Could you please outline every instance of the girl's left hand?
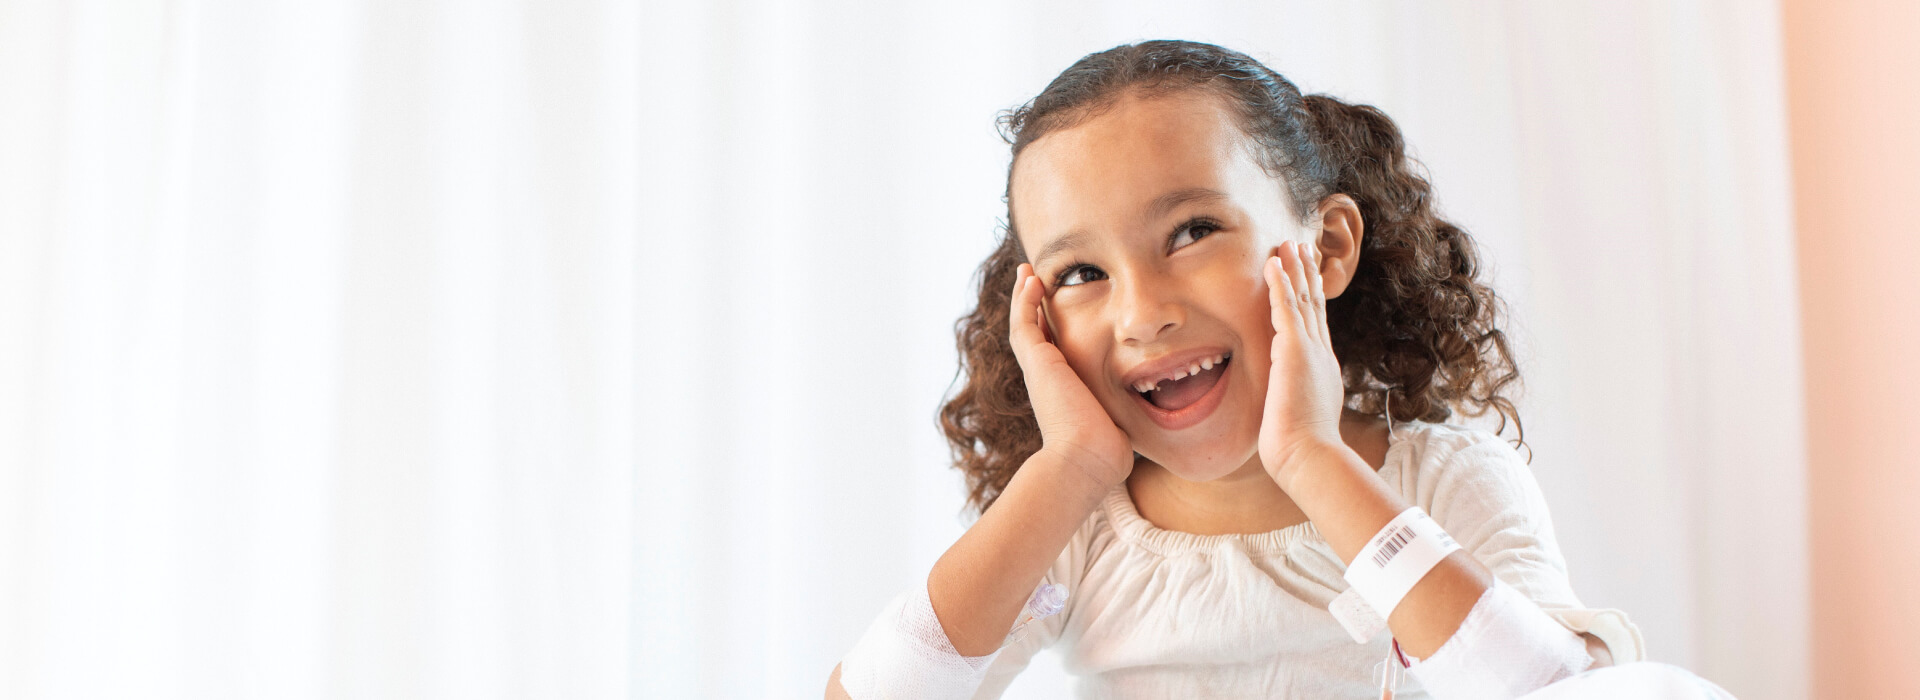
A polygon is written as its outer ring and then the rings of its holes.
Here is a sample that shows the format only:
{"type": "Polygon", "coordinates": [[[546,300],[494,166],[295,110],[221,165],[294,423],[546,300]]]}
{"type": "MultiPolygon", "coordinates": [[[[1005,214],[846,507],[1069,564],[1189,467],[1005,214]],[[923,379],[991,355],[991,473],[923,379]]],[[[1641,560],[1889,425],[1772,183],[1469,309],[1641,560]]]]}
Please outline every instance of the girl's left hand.
{"type": "Polygon", "coordinates": [[[1328,448],[1345,448],[1338,428],[1345,398],[1341,371],[1332,348],[1317,249],[1288,240],[1263,266],[1263,274],[1269,287],[1271,322],[1275,330],[1271,348],[1271,367],[1258,443],[1259,455],[1268,474],[1285,489],[1301,463],[1328,448]]]}

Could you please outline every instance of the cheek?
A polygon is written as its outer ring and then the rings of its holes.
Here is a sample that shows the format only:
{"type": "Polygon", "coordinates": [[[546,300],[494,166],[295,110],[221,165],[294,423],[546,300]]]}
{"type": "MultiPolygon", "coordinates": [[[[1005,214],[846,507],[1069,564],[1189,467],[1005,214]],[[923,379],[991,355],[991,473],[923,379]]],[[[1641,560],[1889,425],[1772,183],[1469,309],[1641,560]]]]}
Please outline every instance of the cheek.
{"type": "Polygon", "coordinates": [[[1231,308],[1222,309],[1229,319],[1239,340],[1240,350],[1234,363],[1238,380],[1252,401],[1257,404],[1263,403],[1271,366],[1271,356],[1274,331],[1271,322],[1271,308],[1266,285],[1262,279],[1255,278],[1251,281],[1241,280],[1233,288],[1220,290],[1221,298],[1232,300],[1231,308]]]}
{"type": "Polygon", "coordinates": [[[1145,419],[1134,404],[1134,396],[1128,391],[1118,388],[1109,363],[1113,349],[1113,331],[1106,321],[1090,314],[1073,314],[1066,318],[1060,318],[1056,326],[1059,333],[1056,344],[1069,366],[1093,395],[1096,400],[1121,429],[1131,434],[1147,426],[1134,424],[1145,419]]]}
{"type": "Polygon", "coordinates": [[[1208,271],[1205,287],[1197,297],[1211,301],[1209,312],[1229,326],[1247,350],[1255,352],[1264,359],[1268,356],[1273,334],[1269,289],[1260,271],[1260,263],[1236,258],[1228,260],[1208,271]]]}
{"type": "Polygon", "coordinates": [[[1236,358],[1234,365],[1240,368],[1240,379],[1249,390],[1249,396],[1254,404],[1263,406],[1272,365],[1271,356],[1272,338],[1270,334],[1259,334],[1248,337],[1245,342],[1244,355],[1245,363],[1236,358]]]}
{"type": "Polygon", "coordinates": [[[1099,395],[1098,386],[1105,383],[1106,335],[1095,320],[1071,312],[1057,313],[1053,315],[1054,343],[1078,377],[1099,395]]]}

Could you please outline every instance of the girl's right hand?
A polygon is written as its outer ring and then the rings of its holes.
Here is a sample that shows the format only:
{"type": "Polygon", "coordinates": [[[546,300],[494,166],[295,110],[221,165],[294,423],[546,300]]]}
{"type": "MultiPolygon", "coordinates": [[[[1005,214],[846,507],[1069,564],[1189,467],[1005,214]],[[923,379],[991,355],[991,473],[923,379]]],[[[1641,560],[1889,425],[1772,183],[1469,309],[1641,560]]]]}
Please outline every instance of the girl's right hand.
{"type": "Polygon", "coordinates": [[[1010,313],[1010,341],[1021,370],[1043,439],[1042,449],[1077,467],[1100,486],[1109,488],[1122,483],[1133,470],[1133,454],[1130,439],[1116,424],[1048,337],[1040,307],[1043,288],[1029,263],[1018,266],[1010,313]]]}

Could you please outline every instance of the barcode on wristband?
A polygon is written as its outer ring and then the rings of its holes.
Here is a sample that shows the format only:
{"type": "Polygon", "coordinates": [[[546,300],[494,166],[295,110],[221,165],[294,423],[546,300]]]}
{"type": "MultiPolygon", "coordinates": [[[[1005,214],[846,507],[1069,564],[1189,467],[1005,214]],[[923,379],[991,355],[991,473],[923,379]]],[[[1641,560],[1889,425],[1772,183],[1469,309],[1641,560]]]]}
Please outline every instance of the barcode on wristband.
{"type": "Polygon", "coordinates": [[[1399,513],[1367,541],[1343,576],[1368,606],[1382,618],[1390,615],[1408,591],[1444,558],[1460,547],[1436,522],[1417,506],[1410,506],[1399,513]]]}
{"type": "Polygon", "coordinates": [[[1413,533],[1409,527],[1402,525],[1381,546],[1372,559],[1376,567],[1384,567],[1392,558],[1411,538],[1413,533]]]}

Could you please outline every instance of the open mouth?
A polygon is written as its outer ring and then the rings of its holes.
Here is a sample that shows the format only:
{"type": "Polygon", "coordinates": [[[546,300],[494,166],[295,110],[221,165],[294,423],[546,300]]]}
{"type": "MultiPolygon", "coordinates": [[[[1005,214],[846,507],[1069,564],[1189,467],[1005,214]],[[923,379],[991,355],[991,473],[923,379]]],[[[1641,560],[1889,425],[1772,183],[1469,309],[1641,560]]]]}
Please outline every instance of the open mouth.
{"type": "Polygon", "coordinates": [[[1177,429],[1190,426],[1206,418],[1219,403],[1226,383],[1226,369],[1232,359],[1231,353],[1223,353],[1220,357],[1205,359],[1183,370],[1177,370],[1171,376],[1132,387],[1136,396],[1145,404],[1149,416],[1165,429],[1177,429]]]}

